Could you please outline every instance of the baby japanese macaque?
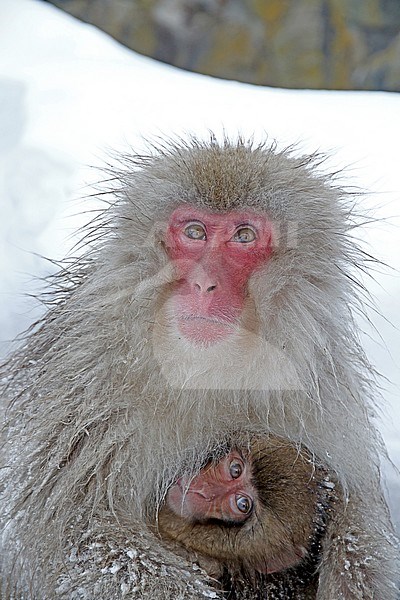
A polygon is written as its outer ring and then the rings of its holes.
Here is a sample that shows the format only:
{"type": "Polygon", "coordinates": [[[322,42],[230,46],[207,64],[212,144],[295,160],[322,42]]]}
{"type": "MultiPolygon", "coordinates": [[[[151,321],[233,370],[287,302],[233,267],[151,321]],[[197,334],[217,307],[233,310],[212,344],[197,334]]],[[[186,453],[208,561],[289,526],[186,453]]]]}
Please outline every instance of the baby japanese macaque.
{"type": "Polygon", "coordinates": [[[304,447],[299,447],[279,437],[271,436],[265,439],[254,438],[246,448],[234,447],[218,460],[212,460],[194,477],[182,477],[171,486],[158,516],[158,528],[162,537],[179,542],[214,577],[221,577],[225,568],[229,573],[245,572],[246,576],[258,573],[269,575],[303,564],[305,573],[310,571],[310,566],[316,567],[319,560],[320,544],[330,512],[334,509],[337,488],[325,469],[321,467],[304,447]]]}

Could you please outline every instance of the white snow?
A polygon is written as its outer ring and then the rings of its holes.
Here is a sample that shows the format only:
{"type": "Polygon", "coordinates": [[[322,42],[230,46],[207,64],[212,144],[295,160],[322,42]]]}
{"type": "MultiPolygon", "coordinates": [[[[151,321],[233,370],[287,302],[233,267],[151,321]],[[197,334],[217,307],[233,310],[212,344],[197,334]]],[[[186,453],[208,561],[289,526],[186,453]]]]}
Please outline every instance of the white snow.
{"type": "MultiPolygon", "coordinates": [[[[400,210],[400,175],[398,146],[400,137],[400,94],[383,93],[296,91],[259,87],[187,73],[143,57],[121,46],[105,34],[66,15],[48,4],[33,0],[0,0],[0,335],[0,352],[4,354],[10,340],[33,321],[39,310],[33,301],[21,296],[38,288],[32,276],[45,275],[55,268],[36,254],[60,259],[72,244],[71,232],[88,217],[83,214],[91,205],[78,199],[89,192],[87,185],[102,177],[88,166],[102,165],[111,149],[124,149],[128,146],[140,147],[142,136],[195,133],[201,136],[209,131],[254,134],[257,140],[267,135],[285,144],[299,142],[304,151],[320,150],[333,152],[329,165],[335,168],[347,167],[347,182],[371,191],[364,201],[381,221],[371,226],[366,234],[372,253],[390,266],[367,281],[381,315],[371,312],[373,326],[366,328],[365,345],[373,362],[388,380],[383,382],[388,408],[383,411],[382,431],[389,447],[392,460],[400,467],[400,309],[400,246],[399,242],[400,210]]],[[[394,469],[388,468],[391,503],[400,523],[400,490],[394,469]]]]}

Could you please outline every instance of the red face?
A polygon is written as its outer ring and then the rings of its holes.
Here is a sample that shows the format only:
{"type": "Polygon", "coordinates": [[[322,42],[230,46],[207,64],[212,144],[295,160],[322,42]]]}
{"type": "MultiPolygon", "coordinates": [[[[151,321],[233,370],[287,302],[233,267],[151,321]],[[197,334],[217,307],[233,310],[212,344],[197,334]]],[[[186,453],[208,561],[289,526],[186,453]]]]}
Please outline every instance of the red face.
{"type": "Polygon", "coordinates": [[[167,504],[174,513],[192,521],[206,521],[210,519],[217,519],[226,522],[242,523],[252,514],[256,495],[255,489],[251,482],[251,468],[247,461],[237,452],[232,451],[217,464],[207,466],[194,478],[190,480],[183,478],[179,479],[169,490],[167,496],[167,504]]]}
{"type": "Polygon", "coordinates": [[[249,278],[256,269],[267,261],[272,249],[272,223],[265,217],[249,211],[232,212],[225,214],[214,213],[184,205],[175,210],[171,216],[166,237],[166,246],[168,254],[175,265],[178,279],[174,290],[173,303],[174,315],[180,331],[184,337],[195,343],[207,345],[220,341],[235,330],[245,305],[249,278]]]}

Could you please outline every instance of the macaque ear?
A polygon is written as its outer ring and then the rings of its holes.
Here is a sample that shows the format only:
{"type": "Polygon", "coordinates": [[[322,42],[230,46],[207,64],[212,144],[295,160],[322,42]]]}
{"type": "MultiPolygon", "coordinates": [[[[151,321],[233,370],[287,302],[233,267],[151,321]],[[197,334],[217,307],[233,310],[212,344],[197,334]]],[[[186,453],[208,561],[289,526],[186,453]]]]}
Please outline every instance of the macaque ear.
{"type": "Polygon", "coordinates": [[[297,565],[306,557],[308,553],[305,547],[299,546],[294,548],[292,547],[281,553],[277,553],[272,560],[264,561],[262,557],[256,558],[251,562],[253,568],[257,571],[264,574],[270,574],[282,571],[297,565]]]}

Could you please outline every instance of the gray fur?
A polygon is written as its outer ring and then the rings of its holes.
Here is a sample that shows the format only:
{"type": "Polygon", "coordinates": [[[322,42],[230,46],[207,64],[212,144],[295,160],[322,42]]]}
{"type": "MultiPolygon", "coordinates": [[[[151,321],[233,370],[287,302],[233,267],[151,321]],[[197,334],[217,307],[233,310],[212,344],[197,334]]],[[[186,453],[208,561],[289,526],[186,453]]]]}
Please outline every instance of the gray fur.
{"type": "Polygon", "coordinates": [[[395,584],[398,580],[397,549],[380,484],[379,463],[384,449],[374,424],[376,391],[373,372],[361,348],[353,314],[362,308],[363,287],[357,283],[358,271],[366,269],[366,258],[353,239],[356,198],[335,184],[334,178],[318,171],[319,156],[298,157],[290,150],[279,151],[272,145],[256,146],[244,140],[217,142],[213,137],[208,141],[169,142],[152,149],[148,156],[125,156],[118,173],[112,172],[112,201],[85,233],[86,254],[76,261],[70,259],[54,279],[47,313],[4,367],[2,393],[5,400],[0,497],[3,529],[0,545],[3,598],[135,598],[162,599],[219,597],[208,581],[146,530],[145,519],[153,519],[171,481],[185,470],[197,470],[210,452],[216,454],[234,428],[250,435],[272,432],[303,444],[337,473],[348,499],[345,509],[332,522],[326,539],[317,600],[358,599],[390,600],[396,598],[395,584]],[[171,210],[185,202],[221,211],[249,207],[268,214],[276,226],[275,250],[266,267],[252,278],[250,290],[262,328],[258,348],[250,358],[238,348],[192,350],[176,340],[172,331],[164,338],[160,295],[174,278],[162,245],[162,232],[171,210]]]}

